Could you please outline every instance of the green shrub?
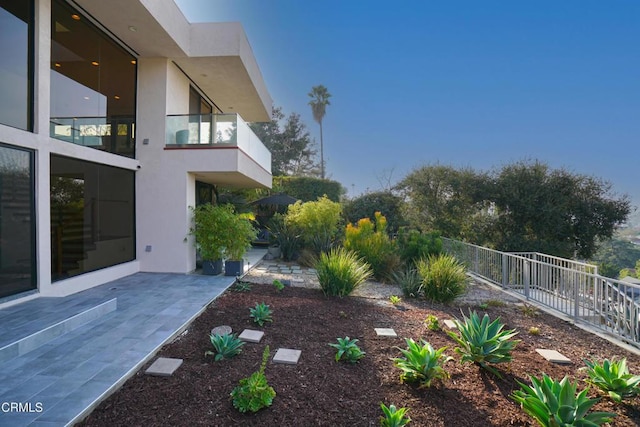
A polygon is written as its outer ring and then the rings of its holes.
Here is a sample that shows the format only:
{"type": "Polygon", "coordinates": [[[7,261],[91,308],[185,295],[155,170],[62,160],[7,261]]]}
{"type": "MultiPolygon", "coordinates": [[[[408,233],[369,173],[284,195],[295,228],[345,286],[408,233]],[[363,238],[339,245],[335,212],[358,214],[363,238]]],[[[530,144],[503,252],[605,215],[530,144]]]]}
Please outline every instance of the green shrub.
{"type": "Polygon", "coordinates": [[[387,223],[386,219],[380,212],[376,212],[374,223],[368,218],[361,218],[356,225],[350,224],[346,225],[344,247],[347,249],[355,252],[360,256],[371,266],[374,277],[378,280],[386,280],[392,274],[399,264],[399,259],[395,242],[390,239],[387,233],[387,223]]]}
{"type": "Polygon", "coordinates": [[[296,229],[294,226],[287,224],[285,215],[278,213],[274,214],[269,223],[268,228],[275,242],[279,245],[281,252],[281,256],[284,261],[291,261],[296,255],[301,245],[301,231],[296,229]]]}
{"type": "Polygon", "coordinates": [[[261,326],[263,326],[265,322],[272,322],[272,313],[269,306],[263,302],[250,309],[250,316],[255,320],[253,321],[261,326]]]}
{"type": "Polygon", "coordinates": [[[242,352],[241,348],[245,343],[233,334],[225,334],[221,335],[215,334],[211,334],[210,339],[211,343],[214,348],[214,352],[210,351],[205,352],[205,355],[214,355],[214,360],[217,361],[224,359],[229,359],[242,352]]]}
{"type": "Polygon", "coordinates": [[[230,395],[235,408],[244,413],[248,411],[252,412],[256,412],[261,409],[266,407],[271,406],[273,399],[276,395],[275,390],[269,386],[264,372],[269,355],[269,346],[266,347],[263,353],[262,363],[259,371],[255,372],[249,377],[240,380],[239,385],[234,388],[230,395]]]}
{"type": "Polygon", "coordinates": [[[317,200],[321,196],[326,195],[331,201],[339,202],[345,191],[344,187],[339,182],[331,180],[312,177],[290,176],[273,176],[273,187],[291,196],[304,202],[317,200]]]}
{"type": "Polygon", "coordinates": [[[586,381],[607,393],[616,402],[620,403],[623,399],[633,397],[640,394],[640,376],[630,374],[626,363],[626,359],[624,358],[618,361],[605,359],[601,364],[595,361],[584,361],[587,366],[587,372],[589,377],[586,381]]]}
{"type": "Polygon", "coordinates": [[[443,246],[441,238],[438,232],[423,233],[417,230],[403,228],[398,231],[397,241],[400,258],[408,266],[412,265],[420,259],[426,258],[432,255],[437,255],[443,252],[443,246]]]}
{"type": "Polygon", "coordinates": [[[289,206],[285,219],[286,226],[291,228],[299,234],[305,247],[313,247],[318,245],[317,239],[320,239],[320,243],[325,244],[328,240],[332,243],[338,233],[341,216],[341,205],[324,196],[319,198],[314,202],[307,202],[303,203],[299,201],[294,204],[289,206]]]}
{"type": "Polygon", "coordinates": [[[272,282],[273,285],[276,289],[279,292],[283,290],[285,286],[280,280],[276,279],[272,282]]]}
{"type": "Polygon", "coordinates": [[[347,296],[358,286],[371,277],[371,270],[368,264],[354,253],[341,248],[336,248],[327,253],[322,253],[315,267],[317,276],[321,287],[325,295],[334,296],[347,296]]]}
{"type": "Polygon", "coordinates": [[[402,300],[399,296],[395,295],[391,295],[389,298],[389,302],[390,300],[391,304],[396,305],[400,304],[402,301],[402,300]]]}
{"type": "Polygon", "coordinates": [[[415,268],[402,270],[392,273],[392,281],[400,286],[406,298],[416,298],[420,296],[422,292],[422,279],[415,268]]]}
{"type": "Polygon", "coordinates": [[[462,355],[461,363],[468,362],[474,363],[500,377],[499,373],[493,368],[488,366],[487,363],[499,363],[508,362],[512,360],[511,352],[515,347],[519,341],[511,339],[518,333],[513,330],[503,331],[504,326],[497,317],[492,323],[489,317],[486,313],[481,321],[476,311],[472,311],[469,318],[463,315],[464,323],[454,319],[459,335],[452,331],[447,331],[447,334],[457,342],[460,346],[455,349],[456,352],[462,355]]]}
{"type": "Polygon", "coordinates": [[[383,413],[383,417],[381,417],[381,427],[400,427],[408,425],[411,420],[406,414],[407,410],[406,408],[396,408],[395,405],[391,405],[388,407],[382,402],[380,406],[383,413]]]}
{"type": "Polygon", "coordinates": [[[443,354],[446,349],[446,346],[436,350],[429,343],[422,340],[422,345],[417,344],[413,339],[407,337],[406,341],[408,349],[398,349],[405,357],[392,359],[395,366],[399,368],[402,372],[400,376],[401,381],[410,383],[417,382],[423,387],[430,387],[434,380],[446,380],[449,376],[442,365],[453,358],[443,354]]]}
{"type": "Polygon", "coordinates": [[[444,254],[432,255],[425,259],[421,259],[416,263],[416,267],[422,279],[422,293],[425,299],[432,302],[449,303],[466,291],[466,285],[468,280],[464,266],[457,261],[454,257],[444,254]]]}
{"type": "Polygon", "coordinates": [[[387,218],[388,226],[388,234],[395,234],[405,223],[402,213],[402,207],[403,201],[401,197],[395,195],[389,191],[379,191],[377,192],[370,192],[344,202],[343,213],[347,223],[355,223],[362,218],[368,218],[373,222],[375,219],[375,212],[380,212],[387,218]]]}
{"type": "Polygon", "coordinates": [[[595,412],[587,414],[590,408],[597,403],[600,399],[588,399],[587,394],[587,388],[576,395],[577,383],[571,383],[566,376],[559,382],[544,374],[541,380],[531,376],[532,387],[519,382],[521,389],[514,392],[511,396],[513,400],[520,404],[524,411],[535,419],[542,427],[579,426],[599,426],[610,421],[617,414],[604,412],[595,412]]]}
{"type": "Polygon", "coordinates": [[[348,336],[344,338],[337,338],[337,343],[331,343],[328,345],[338,350],[337,351],[335,357],[336,361],[344,360],[351,363],[356,363],[360,359],[364,357],[365,353],[361,350],[357,344],[358,339],[350,339],[348,336]]]}

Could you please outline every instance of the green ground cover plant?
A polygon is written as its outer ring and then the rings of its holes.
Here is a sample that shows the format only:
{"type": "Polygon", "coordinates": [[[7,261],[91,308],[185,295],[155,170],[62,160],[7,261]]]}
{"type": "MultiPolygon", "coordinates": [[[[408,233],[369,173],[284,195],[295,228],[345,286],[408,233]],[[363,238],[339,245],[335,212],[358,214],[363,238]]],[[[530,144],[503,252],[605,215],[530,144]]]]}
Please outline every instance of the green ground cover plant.
{"type": "Polygon", "coordinates": [[[239,381],[239,385],[234,388],[230,395],[232,399],[233,406],[241,412],[256,412],[263,408],[271,406],[276,393],[274,389],[268,385],[266,377],[264,373],[269,356],[269,346],[266,346],[262,358],[262,362],[259,370],[250,376],[239,381]]]}
{"type": "Polygon", "coordinates": [[[381,417],[381,423],[380,423],[382,427],[400,427],[405,426],[409,424],[411,420],[405,413],[409,410],[406,408],[397,408],[393,404],[388,407],[382,402],[380,406],[383,413],[383,417],[381,417]]]}

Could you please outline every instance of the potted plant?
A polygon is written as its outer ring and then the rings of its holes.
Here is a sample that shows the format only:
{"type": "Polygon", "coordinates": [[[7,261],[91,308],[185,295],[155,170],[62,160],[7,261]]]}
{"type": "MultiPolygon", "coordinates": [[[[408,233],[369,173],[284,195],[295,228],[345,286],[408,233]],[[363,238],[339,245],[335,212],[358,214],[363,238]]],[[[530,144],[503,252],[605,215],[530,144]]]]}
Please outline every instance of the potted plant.
{"type": "Polygon", "coordinates": [[[226,256],[225,267],[225,276],[237,276],[243,274],[243,266],[244,262],[243,257],[247,251],[251,246],[251,241],[255,239],[257,235],[257,231],[251,223],[249,214],[233,214],[229,222],[226,232],[228,237],[225,246],[224,252],[226,256]]]}
{"type": "Polygon", "coordinates": [[[210,204],[204,204],[192,209],[193,215],[193,225],[189,231],[195,238],[195,244],[203,261],[203,274],[214,275],[222,273],[222,260],[229,237],[227,230],[232,219],[235,215],[233,211],[233,207],[229,205],[214,206],[210,204]]]}

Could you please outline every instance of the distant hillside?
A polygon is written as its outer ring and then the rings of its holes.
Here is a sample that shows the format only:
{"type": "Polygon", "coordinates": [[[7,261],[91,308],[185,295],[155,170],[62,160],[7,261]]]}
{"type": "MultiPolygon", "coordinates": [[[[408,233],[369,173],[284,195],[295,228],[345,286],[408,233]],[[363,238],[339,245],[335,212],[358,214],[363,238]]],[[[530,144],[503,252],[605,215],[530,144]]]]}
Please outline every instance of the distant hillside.
{"type": "Polygon", "coordinates": [[[640,260],[640,245],[635,245],[623,237],[619,236],[607,242],[602,243],[591,261],[600,266],[600,274],[608,277],[617,278],[619,271],[625,268],[634,268],[637,260],[640,260]]]}

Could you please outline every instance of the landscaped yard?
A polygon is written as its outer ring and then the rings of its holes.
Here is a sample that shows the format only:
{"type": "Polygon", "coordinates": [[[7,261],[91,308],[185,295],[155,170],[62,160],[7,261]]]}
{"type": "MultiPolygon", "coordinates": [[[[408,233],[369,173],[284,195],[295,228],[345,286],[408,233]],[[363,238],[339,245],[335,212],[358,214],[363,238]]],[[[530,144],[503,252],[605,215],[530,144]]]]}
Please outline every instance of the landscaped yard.
{"type": "MultiPolygon", "coordinates": [[[[609,342],[546,314],[513,305],[490,304],[487,308],[473,307],[481,316],[485,311],[493,319],[499,315],[508,329],[517,329],[520,342],[514,349],[512,362],[494,365],[502,375],[501,379],[470,363],[460,364],[460,356],[454,352],[455,343],[445,332],[429,330],[423,322],[428,315],[436,315],[440,321],[468,313],[469,307],[435,305],[416,300],[403,299],[400,309],[387,301],[352,297],[325,297],[320,290],[288,287],[279,292],[271,284],[254,284],[248,292],[228,291],[214,302],[189,328],[187,333],[161,350],[159,356],[185,359],[183,365],[170,377],[154,377],[143,374],[146,366],[113,395],[96,409],[82,425],[91,426],[137,425],[154,426],[174,425],[251,426],[379,426],[381,402],[407,408],[413,426],[529,426],[538,425],[508,396],[519,387],[515,381],[529,383],[529,374],[539,376],[544,372],[558,380],[567,375],[579,381],[579,389],[586,387],[583,359],[627,358],[631,373],[640,374],[640,357],[620,349],[609,342]],[[404,337],[427,340],[436,348],[447,346],[446,354],[455,358],[444,365],[451,378],[426,389],[399,382],[400,372],[390,359],[401,356],[398,348],[406,348],[404,337]],[[302,353],[298,365],[267,363],[265,375],[277,394],[271,406],[254,413],[243,414],[234,408],[229,395],[239,381],[259,369],[263,350],[268,345],[271,350],[271,358],[278,348],[300,349],[302,353]],[[237,357],[216,362],[204,353],[212,348],[209,339],[209,330],[218,325],[230,325],[237,334],[246,328],[263,330],[265,335],[259,344],[246,343],[237,357]],[[367,355],[355,364],[334,361],[336,350],[328,345],[345,336],[359,339],[358,344],[367,355]],[[273,312],[273,321],[260,328],[249,316],[249,309],[262,302],[268,304],[273,312]],[[536,348],[556,349],[572,360],[570,366],[549,363],[535,352],[536,348]],[[394,328],[398,338],[378,337],[373,328],[394,328]],[[530,334],[531,327],[539,327],[539,335],[530,334]]],[[[617,405],[605,397],[593,410],[617,412],[611,426],[637,426],[640,419],[640,398],[636,397],[617,405]]],[[[590,396],[595,397],[599,393],[592,388],[590,396]]]]}

